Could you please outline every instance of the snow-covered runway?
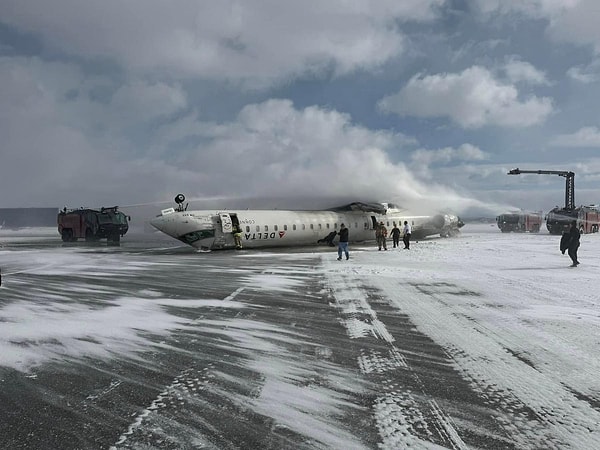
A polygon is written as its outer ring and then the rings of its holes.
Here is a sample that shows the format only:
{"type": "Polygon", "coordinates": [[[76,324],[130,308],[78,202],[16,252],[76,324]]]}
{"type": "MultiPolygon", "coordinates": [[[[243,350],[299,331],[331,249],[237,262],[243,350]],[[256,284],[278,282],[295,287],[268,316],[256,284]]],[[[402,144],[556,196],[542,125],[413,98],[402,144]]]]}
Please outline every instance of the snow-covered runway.
{"type": "Polygon", "coordinates": [[[393,249],[380,252],[373,246],[351,247],[351,261],[336,261],[337,253],[323,248],[297,250],[196,253],[171,241],[153,237],[125,237],[121,247],[63,246],[54,234],[0,234],[0,268],[3,274],[0,301],[0,447],[25,448],[469,448],[594,448],[600,440],[600,382],[597,375],[600,362],[600,299],[596,292],[600,235],[583,235],[579,268],[568,268],[570,260],[558,251],[558,237],[545,234],[503,234],[490,224],[467,224],[458,238],[415,241],[409,251],[393,249]]]}

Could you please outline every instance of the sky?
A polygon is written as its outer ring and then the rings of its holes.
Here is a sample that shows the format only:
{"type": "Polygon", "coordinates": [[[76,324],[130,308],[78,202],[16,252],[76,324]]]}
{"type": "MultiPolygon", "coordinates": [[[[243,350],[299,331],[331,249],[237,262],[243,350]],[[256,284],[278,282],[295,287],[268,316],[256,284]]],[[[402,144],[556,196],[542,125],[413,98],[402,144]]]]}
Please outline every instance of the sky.
{"type": "MultiPolygon", "coordinates": [[[[135,427],[146,437],[154,432],[195,437],[198,442],[211,442],[202,433],[212,411],[205,401],[222,398],[245,411],[238,424],[255,413],[267,418],[271,433],[283,426],[328,448],[365,448],[359,439],[371,427],[377,427],[381,442],[376,448],[435,448],[432,442],[421,440],[426,430],[444,430],[454,443],[443,448],[471,448],[472,436],[489,435],[515,448],[596,448],[599,437],[600,301],[593,287],[600,267],[600,235],[583,235],[578,255],[581,266],[570,268],[571,259],[559,252],[558,237],[543,233],[501,233],[495,224],[467,223],[457,238],[414,241],[411,250],[378,251],[374,244],[352,245],[350,261],[336,261],[336,251],[237,252],[203,253],[173,251],[178,241],[151,242],[130,252],[55,245],[56,235],[50,232],[0,230],[3,284],[0,312],[0,368],[10,368],[40,382],[31,388],[51,398],[61,391],[41,388],[49,372],[82,381],[90,407],[82,414],[88,424],[100,421],[106,429],[114,425],[97,412],[123,401],[133,387],[138,395],[131,402],[141,401],[140,387],[150,387],[161,394],[137,415],[124,414],[123,404],[114,413],[122,434],[119,442],[132,442],[135,427]],[[360,416],[362,425],[349,431],[346,411],[360,416]],[[190,338],[197,351],[197,359],[178,358],[189,353],[190,338]],[[163,408],[173,400],[182,414],[163,408]],[[440,382],[459,394],[449,395],[440,382]],[[105,396],[95,405],[92,396],[105,396]],[[450,373],[460,374],[460,384],[450,373]],[[189,426],[195,417],[199,426],[189,426]]],[[[77,381],[62,401],[73,406],[63,409],[68,416],[81,402],[77,381]]],[[[72,437],[82,429],[66,420],[51,432],[72,437]]],[[[10,376],[5,381],[25,389],[23,379],[10,376]]],[[[242,431],[227,428],[226,420],[216,425],[216,430],[242,431]]]]}
{"type": "Polygon", "coordinates": [[[0,207],[133,205],[170,203],[179,191],[191,199],[228,201],[241,198],[251,207],[258,198],[279,198],[278,207],[306,206],[334,198],[363,201],[391,201],[412,208],[494,215],[509,209],[546,210],[564,203],[564,179],[553,175],[506,175],[512,168],[574,171],[576,204],[599,204],[600,94],[600,4],[594,0],[415,0],[247,1],[141,0],[92,2],[75,0],[3,0],[0,4],[0,207]]]}

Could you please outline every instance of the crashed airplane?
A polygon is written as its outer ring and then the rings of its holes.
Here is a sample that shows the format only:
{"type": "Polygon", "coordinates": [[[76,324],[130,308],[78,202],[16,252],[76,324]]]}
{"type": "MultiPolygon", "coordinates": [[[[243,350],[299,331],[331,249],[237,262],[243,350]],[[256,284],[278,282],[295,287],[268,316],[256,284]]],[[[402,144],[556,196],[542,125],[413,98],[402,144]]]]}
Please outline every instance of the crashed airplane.
{"type": "Polygon", "coordinates": [[[412,239],[420,239],[434,235],[449,237],[455,235],[464,224],[458,216],[447,214],[428,216],[413,215],[391,203],[363,203],[357,202],[325,210],[254,210],[218,211],[202,210],[188,211],[184,194],[179,194],[175,197],[176,207],[162,210],[160,215],[151,220],[151,225],[166,234],[199,250],[207,251],[236,248],[233,232],[236,226],[240,228],[243,248],[283,247],[317,245],[338,230],[342,223],[349,228],[349,241],[353,243],[375,240],[375,229],[380,222],[384,222],[389,231],[395,223],[401,230],[404,221],[408,221],[412,228],[412,239]]]}

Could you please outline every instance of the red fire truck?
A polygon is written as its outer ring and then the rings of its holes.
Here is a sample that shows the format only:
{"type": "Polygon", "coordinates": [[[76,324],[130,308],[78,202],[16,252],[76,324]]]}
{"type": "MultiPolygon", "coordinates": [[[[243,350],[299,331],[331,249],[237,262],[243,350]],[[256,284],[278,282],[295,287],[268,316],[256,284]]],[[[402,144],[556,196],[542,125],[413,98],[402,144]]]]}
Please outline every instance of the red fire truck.
{"type": "Polygon", "coordinates": [[[539,232],[542,224],[543,216],[542,212],[530,212],[516,211],[514,212],[510,212],[499,215],[496,219],[499,229],[503,232],[530,232],[535,233],[539,232]]]}
{"type": "Polygon", "coordinates": [[[596,205],[590,205],[588,206],[581,206],[568,210],[558,207],[555,208],[548,213],[546,220],[547,228],[551,234],[560,234],[564,231],[568,230],[572,221],[575,220],[579,229],[582,234],[595,233],[599,231],[600,227],[600,208],[596,205]]]}
{"type": "Polygon", "coordinates": [[[76,241],[80,238],[84,238],[87,241],[96,241],[100,239],[106,238],[108,244],[119,245],[120,239],[128,230],[128,223],[129,217],[116,209],[119,207],[104,207],[98,210],[84,208],[69,210],[65,208],[59,212],[57,219],[59,233],[64,242],[71,242],[76,241]]]}

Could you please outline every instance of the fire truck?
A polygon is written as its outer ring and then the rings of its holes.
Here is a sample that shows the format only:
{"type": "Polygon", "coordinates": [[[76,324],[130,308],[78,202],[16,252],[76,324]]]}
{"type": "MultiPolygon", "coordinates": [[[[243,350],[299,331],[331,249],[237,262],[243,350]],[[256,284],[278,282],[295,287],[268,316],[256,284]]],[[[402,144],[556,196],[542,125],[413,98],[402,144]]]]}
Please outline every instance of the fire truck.
{"type": "Polygon", "coordinates": [[[600,227],[600,208],[596,205],[575,207],[571,210],[566,210],[557,206],[549,212],[546,218],[546,223],[548,230],[551,234],[562,234],[562,232],[568,230],[572,221],[575,220],[579,229],[580,233],[585,234],[598,232],[600,227]]]}
{"type": "Polygon", "coordinates": [[[564,231],[568,230],[572,221],[576,221],[577,226],[582,234],[593,233],[599,232],[600,224],[600,209],[597,205],[583,206],[575,207],[574,190],[574,172],[570,171],[534,170],[521,170],[517,168],[509,171],[508,175],[529,174],[549,174],[558,175],[566,178],[565,199],[565,207],[556,206],[546,215],[546,227],[550,233],[560,235],[564,231]]]}
{"type": "Polygon", "coordinates": [[[535,233],[539,232],[543,221],[543,216],[542,212],[530,212],[517,211],[513,212],[509,212],[499,215],[496,219],[498,227],[503,233],[508,232],[528,232],[535,233]]]}
{"type": "Polygon", "coordinates": [[[131,218],[119,211],[117,206],[112,207],[103,207],[99,210],[83,208],[69,210],[65,208],[59,212],[57,219],[58,225],[58,231],[62,238],[63,242],[74,242],[81,238],[89,242],[93,242],[102,239],[107,239],[107,245],[119,245],[121,237],[127,233],[128,229],[128,221],[131,218]]]}

